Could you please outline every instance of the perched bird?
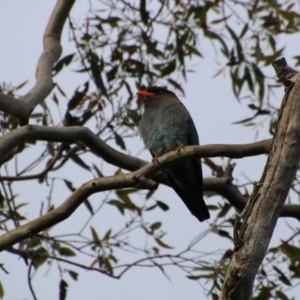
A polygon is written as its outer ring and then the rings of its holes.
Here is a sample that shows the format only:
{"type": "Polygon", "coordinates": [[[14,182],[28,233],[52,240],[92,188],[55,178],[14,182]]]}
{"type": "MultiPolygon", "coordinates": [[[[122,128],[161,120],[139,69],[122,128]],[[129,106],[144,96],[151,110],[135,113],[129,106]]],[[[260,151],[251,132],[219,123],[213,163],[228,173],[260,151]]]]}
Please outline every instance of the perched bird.
{"type": "MultiPolygon", "coordinates": [[[[144,91],[137,92],[138,96],[143,98],[145,110],[140,122],[139,127],[140,133],[145,145],[150,151],[154,158],[172,150],[180,149],[180,147],[187,145],[199,145],[199,140],[198,135],[192,118],[187,110],[174,93],[163,87],[153,86],[144,91]]],[[[161,171],[167,176],[172,187],[183,201],[193,215],[200,221],[208,219],[210,215],[203,198],[203,183],[201,161],[199,157],[192,157],[183,159],[168,166],[161,171]]]]}

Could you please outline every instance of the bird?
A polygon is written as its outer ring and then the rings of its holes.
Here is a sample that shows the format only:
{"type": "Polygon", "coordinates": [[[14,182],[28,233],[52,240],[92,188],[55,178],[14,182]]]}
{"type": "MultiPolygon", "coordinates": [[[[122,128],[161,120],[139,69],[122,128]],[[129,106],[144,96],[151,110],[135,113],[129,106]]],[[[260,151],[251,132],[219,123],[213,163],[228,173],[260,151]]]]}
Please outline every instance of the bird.
{"type": "MultiPolygon", "coordinates": [[[[188,111],[176,95],[176,94],[164,87],[158,86],[152,86],[137,92],[138,96],[143,99],[144,107],[144,112],[139,123],[139,131],[145,145],[149,150],[154,160],[155,159],[167,152],[174,150],[180,151],[180,148],[189,145],[199,145],[199,137],[194,123],[188,111]]],[[[162,171],[166,176],[171,186],[183,201],[191,213],[201,222],[211,217],[203,198],[203,179],[201,161],[200,157],[190,157],[183,159],[165,167],[162,171]]]]}

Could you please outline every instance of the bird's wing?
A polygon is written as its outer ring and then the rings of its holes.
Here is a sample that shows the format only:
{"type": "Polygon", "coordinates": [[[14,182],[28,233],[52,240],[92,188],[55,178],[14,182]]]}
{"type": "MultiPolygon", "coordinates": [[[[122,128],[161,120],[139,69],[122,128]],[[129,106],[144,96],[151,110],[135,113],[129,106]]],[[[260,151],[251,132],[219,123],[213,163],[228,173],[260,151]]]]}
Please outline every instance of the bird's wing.
{"type": "Polygon", "coordinates": [[[177,163],[168,167],[162,171],[166,174],[171,186],[183,201],[193,215],[200,221],[204,221],[210,217],[208,210],[206,206],[203,198],[202,185],[202,177],[201,166],[199,160],[194,162],[194,158],[192,159],[186,159],[186,161],[177,163]]]}
{"type": "Polygon", "coordinates": [[[199,145],[199,139],[197,131],[194,123],[191,117],[189,116],[190,117],[186,120],[187,124],[187,137],[188,145],[199,145]]]}

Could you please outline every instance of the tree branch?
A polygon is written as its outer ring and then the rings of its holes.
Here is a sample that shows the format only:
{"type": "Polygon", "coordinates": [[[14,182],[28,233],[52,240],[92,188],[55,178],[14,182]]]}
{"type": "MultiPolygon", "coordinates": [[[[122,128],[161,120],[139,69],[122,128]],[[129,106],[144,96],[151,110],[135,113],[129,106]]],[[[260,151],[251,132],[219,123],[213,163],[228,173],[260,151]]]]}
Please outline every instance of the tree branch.
{"type": "Polygon", "coordinates": [[[84,184],[70,195],[61,205],[47,213],[5,234],[0,237],[0,251],[1,251],[17,242],[27,238],[32,237],[39,232],[52,226],[68,218],[87,197],[94,193],[107,190],[134,187],[153,188],[153,182],[142,177],[143,173],[149,173],[149,165],[153,167],[153,169],[157,169],[157,166],[151,164],[147,165],[138,172],[109,177],[102,177],[98,179],[90,181],[84,184]]]}
{"type": "Polygon", "coordinates": [[[54,64],[59,58],[62,52],[62,48],[60,44],[60,40],[63,28],[66,20],[75,1],[76,0],[58,0],[52,13],[45,31],[43,41],[44,50],[41,55],[38,62],[36,72],[36,81],[35,85],[27,95],[25,95],[23,101],[27,104],[29,109],[31,110],[38,104],[47,97],[52,90],[54,84],[52,78],[52,69],[54,64]]]}
{"type": "Polygon", "coordinates": [[[149,163],[136,171],[130,173],[107,177],[102,177],[88,182],[84,184],[70,195],[61,205],[47,213],[5,234],[0,237],[0,251],[1,251],[26,238],[32,237],[39,232],[48,228],[68,218],[87,197],[94,193],[108,190],[132,187],[143,188],[148,188],[152,189],[155,185],[155,183],[146,177],[150,177],[168,164],[188,156],[189,154],[185,148],[179,157],[176,151],[169,152],[158,158],[158,163],[149,163]]]}
{"type": "Polygon", "coordinates": [[[37,141],[37,140],[53,142],[72,143],[84,144],[86,146],[95,154],[103,158],[106,162],[131,171],[132,171],[137,169],[148,163],[140,159],[127,155],[112,148],[96,136],[92,131],[85,127],[80,126],[58,127],[37,126],[28,125],[18,128],[4,136],[0,140],[0,158],[9,155],[9,153],[19,146],[29,141],[37,141]]]}
{"type": "MultiPolygon", "coordinates": [[[[73,143],[85,144],[91,151],[102,158],[108,163],[130,171],[134,171],[144,166],[147,162],[136,157],[133,157],[118,151],[108,145],[87,128],[79,126],[61,127],[33,126],[30,125],[21,127],[6,135],[0,139],[0,157],[7,156],[11,157],[10,152],[19,146],[29,141],[34,141],[41,140],[54,142],[73,143]]],[[[272,140],[270,139],[254,143],[239,145],[219,145],[189,146],[184,147],[180,152],[181,156],[185,155],[190,156],[195,155],[203,157],[209,157],[226,156],[234,158],[241,158],[243,157],[268,153],[272,140]]],[[[233,204],[238,210],[242,210],[245,204],[245,200],[239,200],[242,196],[233,197],[233,190],[238,192],[227,179],[221,186],[220,183],[214,187],[210,185],[209,190],[213,190],[221,194],[233,204]]],[[[160,183],[169,184],[164,176],[157,174],[152,178],[160,183]]],[[[0,182],[12,178],[0,177],[0,182]]],[[[204,189],[207,185],[206,180],[204,180],[204,189]]]]}
{"type": "Polygon", "coordinates": [[[0,92],[0,111],[10,114],[18,118],[20,120],[28,118],[23,116],[28,116],[29,112],[28,107],[25,103],[20,100],[13,97],[0,92]]]}
{"type": "MultiPolygon", "coordinates": [[[[220,195],[224,198],[227,199],[230,204],[235,207],[238,212],[242,212],[247,203],[247,201],[237,188],[231,183],[231,179],[225,177],[220,178],[204,178],[203,183],[203,189],[207,191],[212,191],[220,195]]],[[[283,207],[279,217],[287,217],[294,218],[300,221],[300,205],[292,204],[288,204],[283,207]]]]}
{"type": "Polygon", "coordinates": [[[21,124],[26,124],[31,113],[35,106],[43,101],[50,93],[54,85],[52,78],[52,69],[54,64],[60,57],[62,50],[60,43],[61,34],[66,20],[75,1],[76,0],[58,0],[50,18],[44,34],[43,45],[45,46],[37,64],[36,75],[36,81],[34,86],[25,96],[20,99],[17,99],[4,94],[0,92],[0,110],[15,116],[19,119],[21,124]]]}
{"type": "MultiPolygon", "coordinates": [[[[127,155],[112,148],[103,141],[93,134],[93,132],[87,128],[79,126],[59,127],[36,126],[28,125],[16,129],[4,136],[0,140],[0,157],[3,157],[7,155],[14,149],[26,142],[39,140],[55,142],[72,143],[81,143],[85,145],[94,153],[101,157],[107,162],[116,166],[132,171],[137,169],[146,164],[146,162],[138,158],[127,155]]],[[[186,146],[180,151],[181,155],[194,155],[204,157],[213,157],[224,156],[232,158],[240,158],[257,155],[266,154],[270,151],[272,140],[268,139],[259,142],[247,144],[233,144],[231,145],[221,144],[198,146],[186,146]]]]}
{"type": "MultiPolygon", "coordinates": [[[[82,127],[51,128],[40,126],[24,126],[7,135],[0,140],[0,147],[2,154],[7,150],[16,147],[18,143],[37,139],[50,141],[81,142],[91,147],[95,153],[101,154],[101,156],[112,163],[125,165],[125,161],[132,161],[127,167],[139,169],[131,173],[108,177],[104,177],[90,181],[84,184],[66,199],[60,206],[30,222],[11,231],[0,237],[0,251],[23,239],[27,238],[68,218],[87,197],[94,193],[108,190],[132,187],[147,188],[152,189],[156,183],[147,177],[154,178],[154,174],[166,165],[183,158],[194,155],[209,155],[209,152],[216,156],[219,150],[222,154],[228,154],[232,153],[236,154],[235,150],[229,151],[237,146],[227,145],[219,145],[214,149],[214,145],[208,146],[192,146],[186,147],[180,151],[180,157],[176,151],[172,151],[158,158],[158,163],[149,163],[147,164],[143,161],[129,156],[113,149],[95,136],[89,129],[82,127]],[[139,168],[141,164],[144,166],[139,168]]],[[[238,192],[227,180],[222,182],[219,180],[218,188],[221,194],[228,197],[234,195],[236,198],[241,196],[238,192]]],[[[244,145],[245,150],[244,154],[253,153],[253,144],[244,145]]],[[[261,146],[264,145],[268,148],[269,140],[264,142],[254,143],[254,149],[258,144],[260,149],[267,149],[261,146]]],[[[206,187],[212,184],[213,180],[209,181],[205,180],[206,187]]],[[[238,157],[243,153],[239,151],[238,157]]],[[[219,179],[213,179],[215,183],[219,179]]]]}
{"type": "Polygon", "coordinates": [[[295,177],[299,163],[300,135],[300,74],[298,74],[291,79],[287,77],[284,82],[287,89],[286,94],[281,109],[281,114],[279,119],[275,136],[271,151],[263,174],[259,185],[256,186],[242,214],[244,221],[239,231],[236,246],[225,279],[220,299],[251,299],[254,280],[259,267],[265,255],[277,221],[292,183],[295,177]]]}
{"type": "MultiPolygon", "coordinates": [[[[114,149],[101,140],[87,128],[79,126],[61,127],[33,126],[28,125],[19,128],[1,138],[0,141],[0,157],[7,155],[15,148],[29,141],[35,141],[39,140],[55,142],[72,143],[82,144],[86,146],[95,154],[101,157],[108,163],[130,171],[135,171],[148,163],[136,157],[130,156],[114,149]]],[[[228,145],[219,145],[187,146],[182,149],[180,153],[188,156],[195,155],[203,157],[208,157],[227,156],[233,158],[240,158],[254,155],[267,154],[271,146],[272,140],[270,139],[248,144],[228,145]]],[[[204,189],[213,191],[221,195],[225,198],[239,211],[243,209],[247,201],[234,186],[228,178],[206,178],[204,181],[204,189]]],[[[300,214],[299,207],[296,205],[284,208],[282,216],[294,217],[300,219],[300,214]]],[[[151,177],[159,183],[168,184],[166,178],[158,174],[151,177]]],[[[0,181],[10,180],[10,177],[0,177],[0,181]]]]}

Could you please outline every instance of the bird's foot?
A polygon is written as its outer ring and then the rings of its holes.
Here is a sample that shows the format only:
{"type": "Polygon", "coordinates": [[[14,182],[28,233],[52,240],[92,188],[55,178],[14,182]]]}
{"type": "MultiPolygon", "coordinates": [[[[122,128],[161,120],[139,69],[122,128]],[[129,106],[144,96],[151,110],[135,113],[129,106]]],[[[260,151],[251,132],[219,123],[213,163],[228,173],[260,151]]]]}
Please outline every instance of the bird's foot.
{"type": "Polygon", "coordinates": [[[177,155],[180,155],[181,148],[182,149],[186,148],[185,147],[185,145],[178,145],[180,146],[176,146],[174,150],[177,152],[177,155]]]}
{"type": "Polygon", "coordinates": [[[152,162],[152,163],[156,164],[154,163],[160,164],[159,160],[159,156],[157,155],[153,157],[152,162]]]}

